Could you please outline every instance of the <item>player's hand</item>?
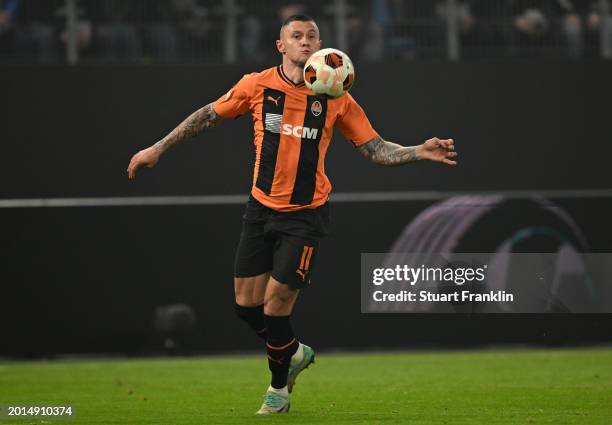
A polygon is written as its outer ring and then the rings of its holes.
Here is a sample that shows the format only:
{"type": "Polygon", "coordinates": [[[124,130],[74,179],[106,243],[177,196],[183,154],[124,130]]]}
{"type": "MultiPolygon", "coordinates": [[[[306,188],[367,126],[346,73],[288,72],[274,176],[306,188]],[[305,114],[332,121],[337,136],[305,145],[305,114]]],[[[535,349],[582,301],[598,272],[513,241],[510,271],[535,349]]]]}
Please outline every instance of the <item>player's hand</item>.
{"type": "Polygon", "coordinates": [[[129,179],[134,179],[136,175],[136,171],[140,168],[144,166],[144,167],[151,168],[155,166],[159,160],[160,154],[158,150],[152,146],[148,148],[140,151],[133,156],[130,161],[129,165],[127,169],[129,179]]]}
{"type": "Polygon", "coordinates": [[[456,156],[457,158],[457,153],[455,150],[453,139],[440,139],[436,137],[428,140],[419,147],[418,157],[421,159],[444,163],[448,165],[457,165],[456,156]]]}

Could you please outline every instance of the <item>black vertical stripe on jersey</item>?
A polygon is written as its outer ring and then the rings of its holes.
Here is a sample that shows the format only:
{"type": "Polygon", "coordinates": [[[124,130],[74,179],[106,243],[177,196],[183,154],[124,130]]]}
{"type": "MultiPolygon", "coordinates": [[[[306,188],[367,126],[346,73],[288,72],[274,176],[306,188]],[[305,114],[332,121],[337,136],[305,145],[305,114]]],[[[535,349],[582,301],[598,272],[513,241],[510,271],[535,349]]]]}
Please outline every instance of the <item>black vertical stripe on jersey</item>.
{"type": "Polygon", "coordinates": [[[265,122],[268,113],[283,115],[285,95],[285,93],[281,91],[268,88],[263,91],[262,108],[262,117],[264,128],[264,134],[260,154],[260,159],[256,184],[259,189],[267,195],[271,193],[280,140],[280,133],[274,133],[267,130],[265,122]],[[268,97],[278,99],[277,104],[268,97]]]}
{"type": "Polygon", "coordinates": [[[303,126],[309,128],[318,130],[316,139],[308,139],[303,136],[301,140],[301,146],[296,178],[290,203],[300,205],[307,205],[312,203],[316,187],[316,177],[319,155],[319,145],[325,125],[327,110],[327,98],[320,96],[308,96],[303,126]],[[312,104],[316,101],[320,101],[322,108],[321,113],[316,117],[312,111],[312,104]]]}

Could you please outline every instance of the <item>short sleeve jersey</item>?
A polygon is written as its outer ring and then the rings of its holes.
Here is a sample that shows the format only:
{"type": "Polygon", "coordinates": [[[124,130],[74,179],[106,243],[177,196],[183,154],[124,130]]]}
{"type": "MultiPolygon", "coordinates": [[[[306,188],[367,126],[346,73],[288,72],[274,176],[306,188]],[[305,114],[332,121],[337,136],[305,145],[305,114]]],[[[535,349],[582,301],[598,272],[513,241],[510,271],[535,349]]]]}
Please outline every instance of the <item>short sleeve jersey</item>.
{"type": "Polygon", "coordinates": [[[327,201],[331,190],[331,184],[325,173],[324,160],[335,126],[339,128],[344,137],[358,147],[377,136],[363,110],[349,93],[335,99],[314,95],[303,83],[295,84],[285,74],[281,65],[258,73],[247,74],[232,88],[214,103],[215,112],[223,118],[235,118],[250,111],[254,126],[254,143],[256,151],[251,195],[264,205],[278,211],[293,211],[321,206],[327,201]]]}

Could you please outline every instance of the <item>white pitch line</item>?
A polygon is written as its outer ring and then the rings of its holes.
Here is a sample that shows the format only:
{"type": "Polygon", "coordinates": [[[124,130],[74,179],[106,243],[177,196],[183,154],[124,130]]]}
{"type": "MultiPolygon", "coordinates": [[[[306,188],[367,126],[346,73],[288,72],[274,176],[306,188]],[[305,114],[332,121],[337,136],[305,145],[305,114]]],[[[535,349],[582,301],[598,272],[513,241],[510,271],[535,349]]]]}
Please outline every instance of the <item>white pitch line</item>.
{"type": "Polygon", "coordinates": [[[331,200],[334,202],[379,202],[402,201],[414,201],[443,200],[455,196],[500,196],[513,199],[521,199],[533,197],[556,198],[572,199],[573,198],[603,198],[612,197],[612,189],[581,189],[577,190],[519,190],[485,191],[414,191],[392,192],[351,192],[331,194],[331,200]]]}
{"type": "Polygon", "coordinates": [[[245,203],[247,199],[247,195],[207,195],[205,196],[159,196],[137,197],[109,197],[87,198],[54,198],[32,199],[8,199],[0,200],[0,208],[42,208],[65,207],[104,207],[127,206],[150,206],[193,205],[222,205],[241,204],[245,203]]]}
{"type": "MultiPolygon", "coordinates": [[[[106,207],[129,206],[162,206],[185,205],[236,205],[245,203],[249,195],[229,195],[173,196],[123,197],[55,198],[21,199],[0,199],[0,209],[15,208],[46,208],[69,207],[106,207]]],[[[565,199],[586,198],[612,198],[612,189],[585,189],[583,190],[519,190],[501,191],[413,191],[379,192],[346,192],[332,193],[330,200],[335,203],[354,202],[387,202],[410,201],[434,201],[447,199],[451,197],[464,195],[479,196],[495,195],[513,199],[529,198],[535,196],[547,198],[561,198],[565,199]]]]}

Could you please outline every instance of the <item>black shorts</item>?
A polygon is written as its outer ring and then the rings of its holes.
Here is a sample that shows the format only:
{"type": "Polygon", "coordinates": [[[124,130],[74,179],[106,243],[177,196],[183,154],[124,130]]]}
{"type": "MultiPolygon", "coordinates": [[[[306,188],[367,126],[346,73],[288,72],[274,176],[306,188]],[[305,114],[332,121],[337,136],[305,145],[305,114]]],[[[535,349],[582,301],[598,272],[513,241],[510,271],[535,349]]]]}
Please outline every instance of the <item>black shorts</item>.
{"type": "Polygon", "coordinates": [[[248,201],[243,220],[242,232],[236,254],[234,272],[235,277],[252,277],[268,272],[278,281],[295,288],[302,288],[310,284],[310,274],[315,263],[319,248],[319,240],[328,233],[329,223],[329,207],[327,203],[315,209],[306,209],[293,212],[278,212],[263,205],[251,196],[248,201]]]}

